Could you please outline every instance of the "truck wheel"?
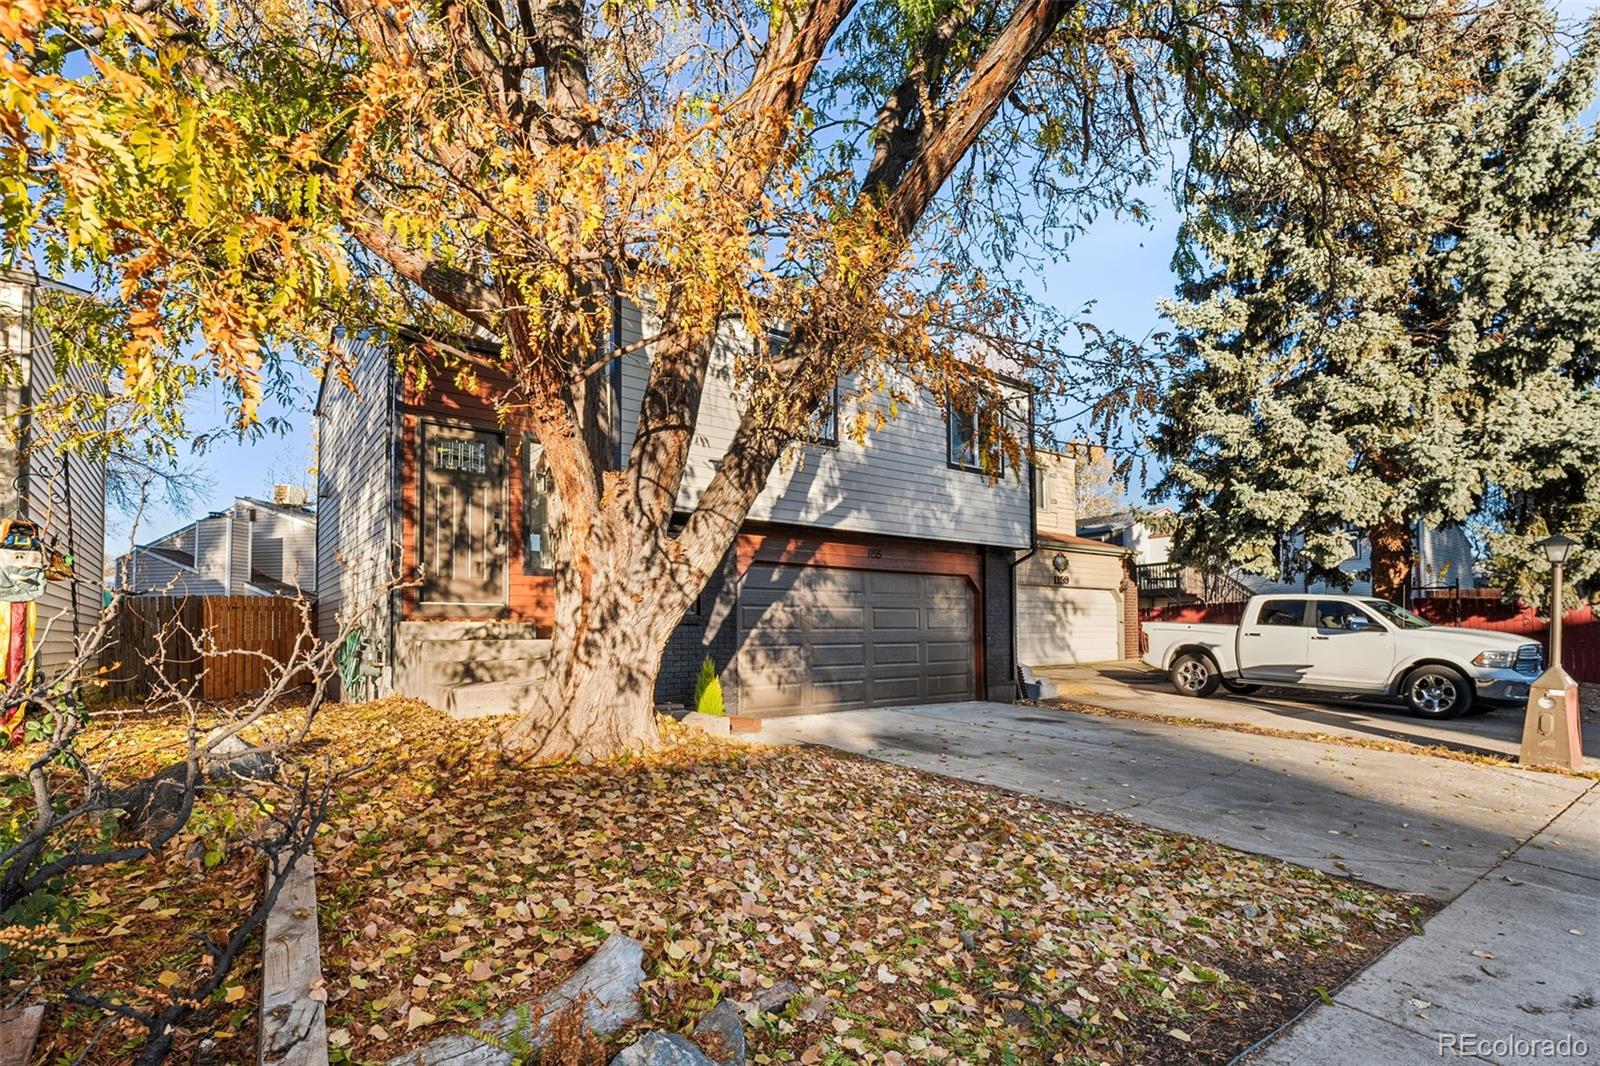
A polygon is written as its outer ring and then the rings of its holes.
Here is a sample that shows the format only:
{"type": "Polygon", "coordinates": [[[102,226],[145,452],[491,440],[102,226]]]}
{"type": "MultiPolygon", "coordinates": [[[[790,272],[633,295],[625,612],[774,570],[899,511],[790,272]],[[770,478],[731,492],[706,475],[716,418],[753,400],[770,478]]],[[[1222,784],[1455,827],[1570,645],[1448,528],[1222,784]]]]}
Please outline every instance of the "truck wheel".
{"type": "Polygon", "coordinates": [[[1202,698],[1211,696],[1216,690],[1221,680],[1219,671],[1209,657],[1196,653],[1185,653],[1175,660],[1169,671],[1169,681],[1179,695],[1202,698]]]}
{"type": "Polygon", "coordinates": [[[1429,664],[1417,667],[1408,674],[1403,683],[1402,694],[1413,713],[1420,717],[1436,719],[1451,719],[1467,713],[1474,703],[1474,693],[1468,680],[1453,668],[1429,664]]]}

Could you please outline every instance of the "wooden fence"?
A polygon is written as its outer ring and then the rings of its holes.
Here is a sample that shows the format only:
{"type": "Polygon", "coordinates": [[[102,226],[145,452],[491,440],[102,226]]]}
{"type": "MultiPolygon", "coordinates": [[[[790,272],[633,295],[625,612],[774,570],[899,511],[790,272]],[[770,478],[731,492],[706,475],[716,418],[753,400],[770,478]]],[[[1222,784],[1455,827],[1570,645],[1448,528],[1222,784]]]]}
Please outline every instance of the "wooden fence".
{"type": "Polygon", "coordinates": [[[105,658],[113,696],[136,699],[145,697],[157,681],[190,688],[198,698],[221,701],[265,688],[278,671],[274,663],[287,662],[305,625],[299,602],[291,598],[260,596],[216,596],[194,597],[141,596],[124,598],[119,605],[116,630],[105,658]],[[193,637],[206,634],[201,650],[196,648],[193,637]]]}

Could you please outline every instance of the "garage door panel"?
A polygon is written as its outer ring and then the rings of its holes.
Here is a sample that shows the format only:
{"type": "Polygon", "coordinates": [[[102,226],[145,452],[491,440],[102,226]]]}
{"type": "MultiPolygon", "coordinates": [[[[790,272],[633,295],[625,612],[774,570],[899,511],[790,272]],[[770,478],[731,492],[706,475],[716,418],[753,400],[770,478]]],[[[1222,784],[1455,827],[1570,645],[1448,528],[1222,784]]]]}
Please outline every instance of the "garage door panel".
{"type": "Polygon", "coordinates": [[[931,631],[943,631],[953,633],[964,633],[970,631],[971,621],[970,611],[942,608],[928,608],[925,614],[926,620],[925,627],[931,631]]]}
{"type": "Polygon", "coordinates": [[[890,630],[916,631],[921,629],[922,613],[917,607],[875,607],[871,608],[871,624],[873,629],[879,632],[890,630]]]}
{"type": "Polygon", "coordinates": [[[849,643],[812,643],[812,663],[818,667],[828,667],[847,666],[864,667],[867,662],[865,645],[859,641],[849,643]]]}
{"type": "Polygon", "coordinates": [[[925,575],[884,571],[857,571],[865,577],[865,588],[877,598],[902,598],[915,601],[924,595],[925,575]]]}
{"type": "Polygon", "coordinates": [[[954,664],[970,668],[972,648],[969,642],[929,642],[926,646],[926,661],[930,664],[954,664]]]}
{"type": "Polygon", "coordinates": [[[862,678],[851,680],[831,680],[818,678],[812,684],[812,697],[815,708],[819,710],[834,709],[848,709],[868,706],[868,690],[866,681],[862,678]]]}
{"type": "Polygon", "coordinates": [[[874,676],[872,680],[872,698],[874,705],[915,702],[924,698],[925,688],[923,675],[918,674],[912,676],[892,677],[874,676]]]}
{"type": "Polygon", "coordinates": [[[867,613],[864,607],[828,606],[816,606],[797,612],[804,626],[814,630],[827,631],[860,631],[867,626],[867,613]]]}
{"type": "Polygon", "coordinates": [[[973,597],[964,580],[953,576],[753,564],[741,586],[739,617],[739,677],[741,706],[753,713],[836,709],[973,698],[973,597]]]}
{"type": "Polygon", "coordinates": [[[970,676],[964,672],[941,675],[931,675],[928,680],[929,693],[931,697],[946,700],[958,700],[970,698],[970,676]]]}

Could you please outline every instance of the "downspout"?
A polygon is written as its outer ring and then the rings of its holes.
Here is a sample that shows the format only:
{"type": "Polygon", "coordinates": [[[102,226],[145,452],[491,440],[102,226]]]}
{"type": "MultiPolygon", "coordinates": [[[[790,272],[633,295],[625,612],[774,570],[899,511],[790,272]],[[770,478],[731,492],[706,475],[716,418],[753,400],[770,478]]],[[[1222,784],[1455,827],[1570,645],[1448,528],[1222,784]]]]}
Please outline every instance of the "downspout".
{"type": "Polygon", "coordinates": [[[390,562],[389,572],[383,579],[391,585],[387,592],[385,667],[388,671],[386,696],[393,693],[397,645],[398,605],[399,590],[394,583],[403,576],[403,534],[400,493],[401,481],[397,456],[404,450],[398,410],[400,386],[392,352],[384,352],[387,389],[388,481],[388,519],[390,562]]]}
{"type": "Polygon", "coordinates": [[[1014,683],[1019,694],[1023,693],[1022,684],[1021,665],[1018,660],[1017,619],[1017,582],[1016,575],[1018,566],[1035,555],[1038,548],[1037,519],[1037,467],[1035,453],[1035,420],[1034,395],[1031,389],[1028,396],[1029,460],[1028,474],[1029,530],[1028,550],[1020,556],[1014,556],[1009,565],[1010,599],[1012,617],[1009,633],[1010,654],[1014,683]]]}

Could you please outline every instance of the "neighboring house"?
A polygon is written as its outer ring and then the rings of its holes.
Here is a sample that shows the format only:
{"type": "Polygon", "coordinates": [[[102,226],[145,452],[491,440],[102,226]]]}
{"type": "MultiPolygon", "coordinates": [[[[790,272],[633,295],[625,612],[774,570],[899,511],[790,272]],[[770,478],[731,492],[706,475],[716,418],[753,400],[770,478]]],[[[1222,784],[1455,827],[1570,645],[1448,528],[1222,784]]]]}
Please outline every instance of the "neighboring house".
{"type": "Polygon", "coordinates": [[[129,594],[182,596],[299,595],[316,596],[316,512],[308,506],[305,489],[275,485],[273,502],[241,496],[226,510],[214,512],[167,535],[137,547],[117,559],[111,580],[129,594]]]}
{"type": "Polygon", "coordinates": [[[1169,530],[1176,519],[1175,512],[1166,506],[1142,511],[1125,510],[1108,515],[1081,517],[1076,521],[1076,532],[1080,537],[1118,545],[1133,552],[1135,564],[1140,566],[1167,563],[1170,557],[1171,535],[1157,530],[1169,530]]]}
{"type": "MultiPolygon", "coordinates": [[[[1455,522],[1431,528],[1418,520],[1413,529],[1415,559],[1410,577],[1410,587],[1415,591],[1445,588],[1471,589],[1477,586],[1472,545],[1463,527],[1455,522]]],[[[1283,592],[1324,592],[1339,591],[1338,587],[1323,581],[1309,581],[1303,576],[1290,573],[1269,577],[1238,575],[1256,593],[1283,592]]],[[[1339,569],[1353,575],[1348,591],[1358,595],[1370,595],[1372,591],[1370,545],[1366,537],[1352,537],[1351,556],[1339,564],[1339,569]]]]}
{"type": "MultiPolygon", "coordinates": [[[[1078,534],[1131,548],[1136,554],[1136,574],[1144,607],[1181,602],[1230,602],[1261,593],[1339,592],[1335,586],[1286,571],[1277,575],[1258,575],[1233,568],[1225,573],[1205,573],[1170,562],[1171,536],[1157,531],[1170,528],[1176,517],[1170,507],[1141,512],[1130,511],[1078,521],[1078,534]]],[[[1418,521],[1414,530],[1416,557],[1410,583],[1414,590],[1476,587],[1473,549],[1464,529],[1456,523],[1432,528],[1418,521]]],[[[1362,596],[1372,593],[1370,547],[1365,538],[1352,537],[1350,556],[1339,567],[1353,576],[1348,591],[1362,596]]],[[[1291,554],[1294,544],[1285,544],[1285,558],[1291,554]]]]}
{"type": "Polygon", "coordinates": [[[1019,555],[1016,570],[1016,607],[1017,657],[1020,664],[1032,668],[1134,658],[1139,654],[1138,598],[1130,567],[1133,549],[1076,534],[1074,459],[1069,455],[1040,452],[1035,459],[1034,479],[1036,547],[1019,555]]]}
{"type": "MultiPolygon", "coordinates": [[[[77,656],[80,639],[93,632],[101,611],[106,478],[104,465],[79,454],[67,454],[29,420],[27,410],[44,399],[60,373],[50,337],[36,325],[34,309],[43,290],[87,298],[83,290],[23,273],[0,270],[0,401],[6,433],[0,440],[0,517],[28,519],[36,524],[47,547],[72,558],[73,578],[48,582],[37,603],[36,662],[42,670],[56,671],[77,656]]],[[[84,368],[66,370],[68,384],[87,390],[103,389],[103,384],[84,368]]]]}
{"type": "MultiPolygon", "coordinates": [[[[1031,541],[1030,477],[1009,470],[996,482],[976,468],[969,444],[974,419],[949,411],[941,398],[924,395],[861,444],[837,432],[837,410],[814,443],[797,445],[775,471],[732,548],[667,645],[656,693],[658,701],[686,703],[704,658],[716,664],[729,708],[752,715],[1014,695],[1012,561],[1031,541]]],[[[516,709],[531,697],[552,624],[552,582],[543,558],[545,504],[535,439],[514,422],[503,427],[485,393],[467,394],[434,373],[427,393],[398,380],[391,354],[364,334],[340,341],[349,362],[349,385],[326,376],[317,407],[319,450],[319,626],[325,639],[336,635],[341,619],[360,621],[375,689],[421,696],[454,713],[516,709]],[[391,575],[416,575],[416,585],[384,595],[391,575]]],[[[755,340],[731,323],[712,358],[678,506],[687,512],[711,477],[737,425],[739,406],[732,385],[733,358],[755,340]]],[[[629,452],[649,365],[642,350],[615,360],[609,375],[615,459],[629,452]]],[[[616,325],[624,346],[644,334],[640,313],[624,307],[616,325]]],[[[1026,410],[1027,393],[1018,385],[1008,401],[1026,410]]]]}

